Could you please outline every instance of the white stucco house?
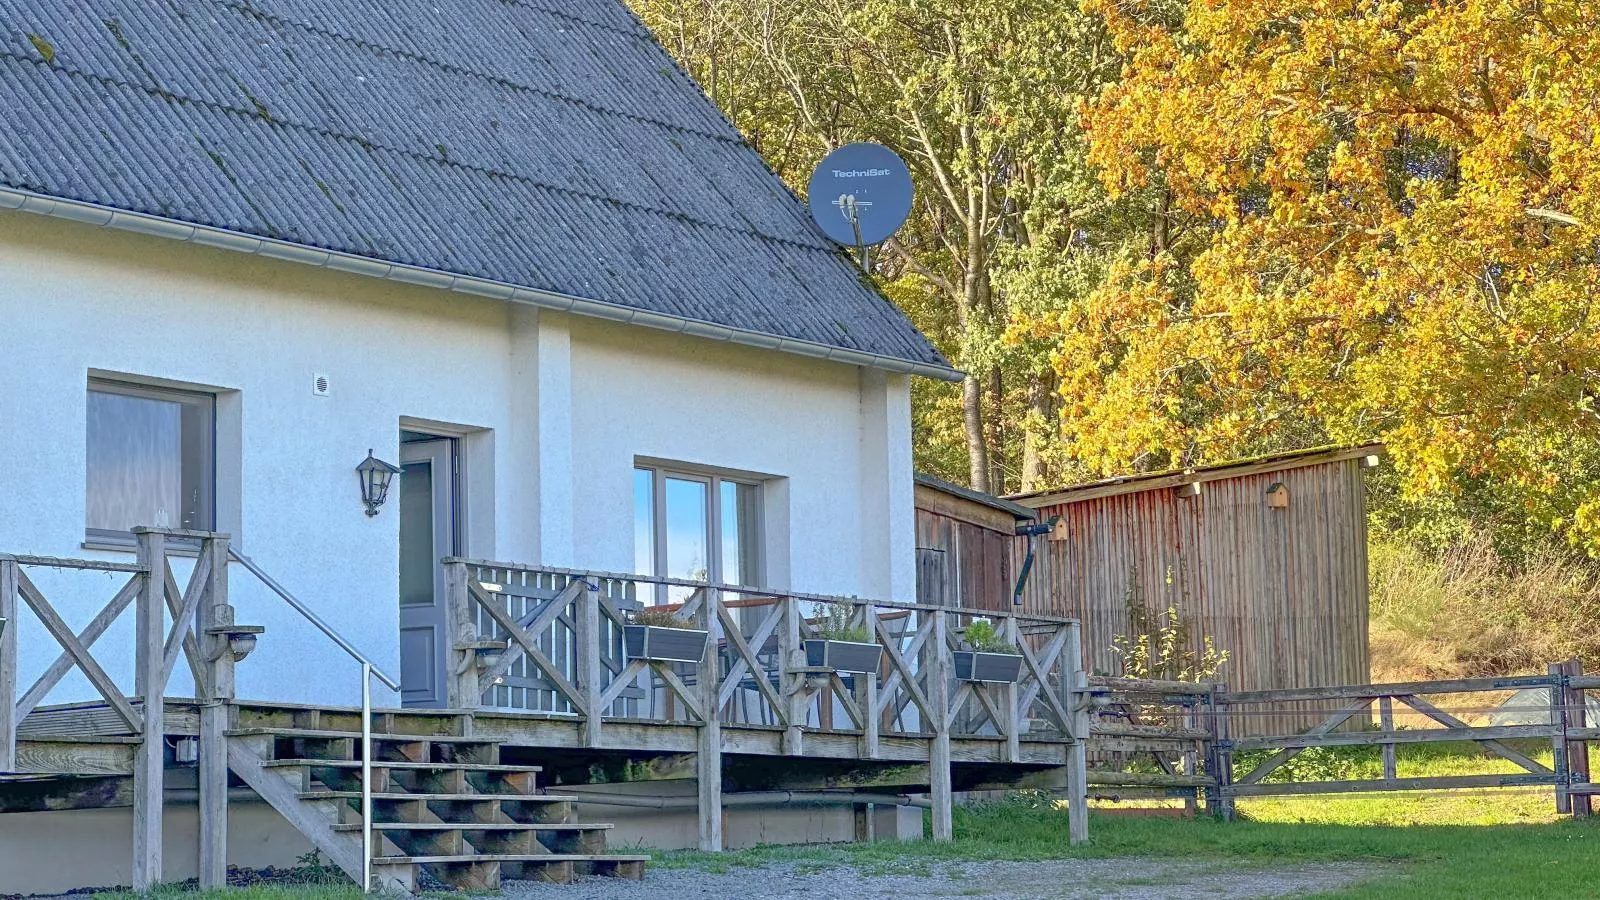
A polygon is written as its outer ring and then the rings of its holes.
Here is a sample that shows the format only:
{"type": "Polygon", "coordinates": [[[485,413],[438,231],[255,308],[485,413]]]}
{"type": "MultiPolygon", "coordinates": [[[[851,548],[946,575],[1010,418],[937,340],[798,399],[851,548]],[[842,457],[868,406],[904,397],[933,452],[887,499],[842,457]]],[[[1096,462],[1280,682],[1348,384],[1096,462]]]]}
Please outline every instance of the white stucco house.
{"type": "MultiPolygon", "coordinates": [[[[0,22],[0,327],[0,552],[127,560],[132,525],[217,530],[405,684],[401,702],[425,706],[442,702],[440,557],[461,556],[909,601],[916,595],[909,378],[958,378],[946,361],[810,222],[802,206],[618,0],[167,0],[12,0],[0,22]],[[369,454],[403,470],[385,503],[368,516],[354,470],[369,454]]],[[[238,672],[241,697],[351,703],[358,681],[302,619],[241,581],[234,590],[241,616],[268,628],[256,656],[238,672]]],[[[18,649],[24,685],[59,649],[24,637],[18,649]]],[[[73,676],[50,699],[70,700],[85,686],[73,676]]],[[[101,639],[109,659],[127,641],[101,639]]]]}

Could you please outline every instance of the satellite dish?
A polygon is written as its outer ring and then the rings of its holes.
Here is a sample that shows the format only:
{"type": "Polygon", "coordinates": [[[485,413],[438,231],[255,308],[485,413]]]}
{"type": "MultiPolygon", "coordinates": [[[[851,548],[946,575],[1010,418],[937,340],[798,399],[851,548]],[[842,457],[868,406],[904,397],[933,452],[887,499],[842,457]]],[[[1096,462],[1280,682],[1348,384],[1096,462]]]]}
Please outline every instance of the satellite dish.
{"type": "Polygon", "coordinates": [[[807,194],[812,217],[828,237],[837,242],[860,250],[865,268],[865,247],[888,240],[904,223],[912,210],[913,188],[909,168],[891,149],[874,143],[852,143],[836,149],[820,162],[809,181],[807,194]]]}

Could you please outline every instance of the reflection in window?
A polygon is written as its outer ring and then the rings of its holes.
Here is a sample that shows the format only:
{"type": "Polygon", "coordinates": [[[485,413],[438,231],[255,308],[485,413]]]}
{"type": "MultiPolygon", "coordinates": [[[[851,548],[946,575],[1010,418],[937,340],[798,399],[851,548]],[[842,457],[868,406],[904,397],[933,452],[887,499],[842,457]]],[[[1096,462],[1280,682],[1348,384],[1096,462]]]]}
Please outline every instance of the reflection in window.
{"type": "Polygon", "coordinates": [[[757,527],[758,518],[757,507],[759,489],[756,485],[723,480],[719,484],[721,550],[721,581],[728,584],[754,586],[759,578],[759,565],[757,527]]]}
{"type": "Polygon", "coordinates": [[[213,396],[91,379],[87,399],[86,442],[86,525],[91,538],[124,535],[136,525],[206,530],[214,529],[214,400],[213,396]]]}
{"type": "MultiPolygon", "coordinates": [[[[634,473],[635,545],[636,572],[694,581],[736,585],[758,584],[762,576],[759,531],[759,485],[713,474],[701,474],[640,467],[634,473]]],[[[686,601],[696,589],[678,586],[656,591],[656,602],[680,603],[686,601]]]]}

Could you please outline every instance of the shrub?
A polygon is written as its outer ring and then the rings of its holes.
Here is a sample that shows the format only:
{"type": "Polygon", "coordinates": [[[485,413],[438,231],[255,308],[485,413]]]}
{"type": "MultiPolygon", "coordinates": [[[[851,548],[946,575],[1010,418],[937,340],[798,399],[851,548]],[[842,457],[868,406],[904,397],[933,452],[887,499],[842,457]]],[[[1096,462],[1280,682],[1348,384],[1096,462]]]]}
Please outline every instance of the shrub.
{"type": "Polygon", "coordinates": [[[997,631],[989,619],[976,619],[968,625],[963,634],[963,641],[968,649],[979,652],[999,653],[1016,655],[1018,651],[1013,643],[997,631]]]}
{"type": "Polygon", "coordinates": [[[1229,659],[1229,650],[1217,650],[1210,635],[1203,635],[1197,649],[1192,640],[1192,623],[1171,606],[1153,617],[1146,608],[1142,589],[1135,575],[1124,599],[1129,618],[1130,633],[1113,636],[1112,651],[1122,660],[1122,677],[1200,682],[1214,679],[1229,659]]]}
{"type": "Polygon", "coordinates": [[[695,627],[691,624],[676,617],[673,611],[663,607],[644,607],[633,612],[630,617],[630,623],[637,625],[682,629],[695,627]]]}
{"type": "Polygon", "coordinates": [[[1579,656],[1589,670],[1600,669],[1600,631],[1592,625],[1600,616],[1600,565],[1554,549],[1535,550],[1515,561],[1500,554],[1485,535],[1470,536],[1436,553],[1390,536],[1375,535],[1370,550],[1371,592],[1371,647],[1374,678],[1379,681],[1494,676],[1522,673],[1543,673],[1549,663],[1579,656]]]}
{"type": "Polygon", "coordinates": [[[852,605],[844,603],[822,603],[818,608],[814,628],[819,638],[826,640],[872,643],[872,636],[865,626],[855,624],[855,609],[852,605]]]}

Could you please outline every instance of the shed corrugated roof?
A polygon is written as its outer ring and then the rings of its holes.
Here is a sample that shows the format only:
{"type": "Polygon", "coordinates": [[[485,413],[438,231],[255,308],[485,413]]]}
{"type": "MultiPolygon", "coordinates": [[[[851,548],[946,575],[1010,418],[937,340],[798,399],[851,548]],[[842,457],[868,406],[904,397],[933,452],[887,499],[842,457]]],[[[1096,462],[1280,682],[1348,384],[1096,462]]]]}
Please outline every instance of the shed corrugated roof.
{"type": "Polygon", "coordinates": [[[38,194],[528,289],[937,369],[949,364],[817,229],[796,199],[619,0],[0,0],[0,185],[38,194]]]}
{"type": "Polygon", "coordinates": [[[1117,477],[1062,488],[1010,495],[1006,499],[1032,509],[1163,488],[1169,488],[1379,455],[1385,450],[1382,443],[1312,448],[1205,466],[1117,477]]]}
{"type": "Polygon", "coordinates": [[[915,484],[997,510],[1011,515],[1018,520],[1031,520],[1036,518],[1037,511],[1006,499],[947,481],[926,473],[914,472],[915,484]]]}

